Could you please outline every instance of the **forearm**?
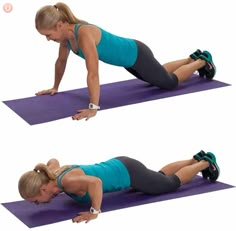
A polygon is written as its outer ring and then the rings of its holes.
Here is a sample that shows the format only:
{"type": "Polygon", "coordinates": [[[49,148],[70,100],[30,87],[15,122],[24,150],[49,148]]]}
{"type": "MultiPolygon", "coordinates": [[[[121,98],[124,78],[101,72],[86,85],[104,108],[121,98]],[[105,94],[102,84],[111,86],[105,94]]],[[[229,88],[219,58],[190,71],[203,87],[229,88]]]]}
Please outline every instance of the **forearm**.
{"type": "Polygon", "coordinates": [[[90,103],[92,103],[96,105],[99,105],[100,91],[100,86],[99,79],[98,75],[96,75],[88,74],[87,78],[87,82],[89,93],[90,103]]]}
{"type": "Polygon", "coordinates": [[[103,195],[102,182],[103,181],[100,180],[96,181],[96,182],[89,186],[88,191],[91,201],[91,207],[92,207],[97,210],[100,210],[101,208],[102,201],[103,195]]]}
{"type": "Polygon", "coordinates": [[[66,61],[62,61],[58,59],[55,64],[55,73],[54,84],[53,88],[58,89],[63,76],[65,71],[66,65],[66,61]]]}

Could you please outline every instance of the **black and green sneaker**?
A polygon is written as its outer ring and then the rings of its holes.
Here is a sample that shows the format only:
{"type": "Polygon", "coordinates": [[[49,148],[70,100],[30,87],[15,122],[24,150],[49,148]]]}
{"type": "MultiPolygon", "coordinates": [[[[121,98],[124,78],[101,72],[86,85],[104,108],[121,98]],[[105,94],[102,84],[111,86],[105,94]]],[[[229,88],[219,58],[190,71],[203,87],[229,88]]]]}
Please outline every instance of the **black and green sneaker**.
{"type": "Polygon", "coordinates": [[[191,54],[190,53],[190,58],[194,59],[192,60],[197,60],[202,53],[203,52],[199,49],[196,50],[196,51],[191,54]]]}
{"type": "Polygon", "coordinates": [[[220,169],[216,161],[216,158],[214,154],[210,152],[207,152],[203,157],[202,159],[208,161],[209,163],[209,167],[205,170],[209,170],[206,172],[207,176],[207,177],[210,181],[215,182],[218,178],[220,174],[220,169]]]}
{"type": "MultiPolygon", "coordinates": [[[[206,155],[207,155],[202,149],[201,151],[194,155],[193,158],[198,161],[200,161],[204,159],[202,158],[206,155]]],[[[207,179],[209,177],[210,173],[208,168],[205,169],[201,171],[203,178],[207,179]]]]}
{"type": "Polygon", "coordinates": [[[202,68],[198,70],[199,72],[199,76],[200,74],[201,71],[201,75],[204,75],[207,79],[212,80],[216,73],[216,66],[214,64],[211,53],[208,51],[204,50],[200,56],[199,54],[199,58],[206,61],[206,65],[202,68]]]}
{"type": "MultiPolygon", "coordinates": [[[[189,55],[191,56],[188,56],[194,60],[196,60],[200,58],[198,57],[204,53],[199,49],[196,50],[196,51],[189,55]]],[[[203,68],[198,69],[199,76],[201,77],[205,77],[206,73],[205,72],[205,67],[201,67],[203,68]]]]}
{"type": "Polygon", "coordinates": [[[194,155],[193,158],[198,161],[201,161],[204,155],[206,155],[206,154],[202,149],[201,151],[194,155]]]}

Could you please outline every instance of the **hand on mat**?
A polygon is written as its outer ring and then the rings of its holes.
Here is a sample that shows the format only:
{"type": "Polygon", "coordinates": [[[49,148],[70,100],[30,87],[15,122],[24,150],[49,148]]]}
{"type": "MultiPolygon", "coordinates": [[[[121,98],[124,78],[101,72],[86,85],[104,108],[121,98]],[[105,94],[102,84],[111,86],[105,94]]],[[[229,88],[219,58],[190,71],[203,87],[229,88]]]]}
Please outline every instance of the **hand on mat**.
{"type": "Polygon", "coordinates": [[[97,112],[97,110],[91,109],[84,109],[76,111],[79,112],[73,116],[72,117],[73,120],[79,120],[83,119],[87,120],[90,119],[90,118],[95,116],[97,112]]]}
{"type": "Polygon", "coordinates": [[[81,212],[77,215],[79,216],[77,216],[72,219],[72,221],[78,223],[83,222],[88,223],[89,221],[97,218],[98,214],[93,214],[89,212],[81,212]]]}
{"type": "Polygon", "coordinates": [[[58,89],[52,88],[51,89],[43,90],[36,93],[36,95],[43,95],[47,94],[54,95],[58,92],[58,89]]]}

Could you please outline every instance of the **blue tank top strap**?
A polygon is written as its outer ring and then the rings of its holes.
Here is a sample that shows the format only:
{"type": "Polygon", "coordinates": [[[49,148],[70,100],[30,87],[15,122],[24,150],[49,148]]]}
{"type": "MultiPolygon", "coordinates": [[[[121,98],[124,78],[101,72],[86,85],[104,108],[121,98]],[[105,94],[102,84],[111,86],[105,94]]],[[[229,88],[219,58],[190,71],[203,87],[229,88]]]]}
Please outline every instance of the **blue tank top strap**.
{"type": "Polygon", "coordinates": [[[75,24],[74,29],[74,35],[76,39],[77,41],[78,39],[78,31],[80,27],[82,24],[75,24]]]}
{"type": "Polygon", "coordinates": [[[57,182],[58,187],[63,190],[64,190],[64,186],[63,188],[61,181],[64,175],[70,171],[75,168],[79,168],[79,166],[73,165],[72,166],[66,169],[61,173],[60,174],[57,178],[56,180],[57,182]]]}
{"type": "MultiPolygon", "coordinates": [[[[89,23],[84,23],[82,24],[75,24],[74,27],[74,35],[77,41],[78,41],[78,32],[79,28],[83,25],[87,25],[89,23]]],[[[81,56],[82,53],[80,48],[79,47],[77,52],[73,51],[70,43],[69,40],[66,40],[67,47],[71,50],[76,54],[82,57],[83,58],[84,58],[83,55],[81,56]]]]}
{"type": "Polygon", "coordinates": [[[85,23],[81,24],[75,24],[74,27],[74,36],[76,37],[76,41],[78,38],[78,32],[79,28],[83,25],[89,25],[89,23],[85,23]]]}

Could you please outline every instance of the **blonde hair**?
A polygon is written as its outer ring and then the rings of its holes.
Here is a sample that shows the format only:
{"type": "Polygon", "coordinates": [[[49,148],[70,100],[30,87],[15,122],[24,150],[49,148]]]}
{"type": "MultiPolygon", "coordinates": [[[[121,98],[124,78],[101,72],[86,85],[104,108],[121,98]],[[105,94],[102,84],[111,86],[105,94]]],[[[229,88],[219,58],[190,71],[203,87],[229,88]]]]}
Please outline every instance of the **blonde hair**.
{"type": "Polygon", "coordinates": [[[44,29],[54,29],[59,21],[66,22],[68,22],[70,24],[82,23],[86,23],[88,22],[79,19],[74,15],[70,9],[65,3],[59,2],[54,5],[47,5],[38,10],[37,14],[36,12],[35,22],[35,26],[37,30],[44,29]]]}
{"type": "Polygon", "coordinates": [[[43,164],[40,163],[35,166],[34,170],[24,173],[20,178],[18,185],[18,189],[20,194],[22,198],[26,199],[27,198],[34,197],[40,195],[40,189],[42,185],[47,184],[51,181],[49,180],[54,180],[56,179],[56,175],[51,171],[50,170],[47,165],[43,164]]]}
{"type": "Polygon", "coordinates": [[[18,189],[20,194],[22,198],[26,199],[32,197],[39,196],[40,194],[40,189],[42,185],[47,184],[52,180],[56,180],[57,176],[58,176],[68,168],[72,166],[70,165],[65,165],[58,169],[54,172],[50,170],[48,166],[42,163],[40,163],[35,166],[34,170],[24,173],[20,178],[18,184],[18,189]]]}

